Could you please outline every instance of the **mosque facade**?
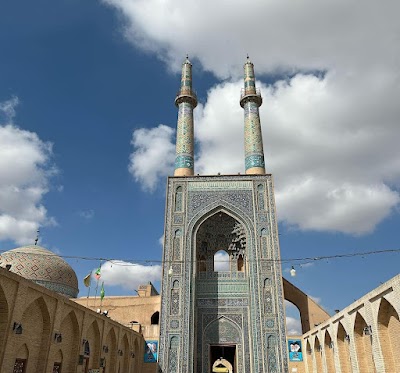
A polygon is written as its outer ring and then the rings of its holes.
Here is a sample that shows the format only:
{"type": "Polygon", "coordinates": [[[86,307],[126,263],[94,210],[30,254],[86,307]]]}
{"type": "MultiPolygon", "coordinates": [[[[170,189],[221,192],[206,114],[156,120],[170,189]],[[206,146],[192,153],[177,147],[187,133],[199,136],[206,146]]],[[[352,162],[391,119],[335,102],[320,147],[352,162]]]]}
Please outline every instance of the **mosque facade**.
{"type": "Polygon", "coordinates": [[[194,175],[194,129],[193,112],[198,102],[192,86],[192,65],[187,58],[182,65],[181,87],[175,101],[178,111],[175,173],[168,180],[167,189],[161,296],[151,283],[139,286],[137,296],[106,296],[100,310],[98,299],[92,297],[76,298],[79,291],[76,273],[61,257],[35,244],[7,251],[0,255],[0,372],[27,373],[348,373],[377,373],[400,372],[396,349],[400,342],[400,274],[383,284],[344,309],[331,316],[312,299],[282,276],[272,174],[266,174],[259,111],[263,99],[255,84],[254,67],[249,58],[244,65],[244,86],[239,100],[244,112],[245,175],[194,175]],[[284,300],[294,304],[300,311],[302,335],[286,335],[284,300]]]}
{"type": "Polygon", "coordinates": [[[238,373],[275,373],[288,371],[286,346],[283,286],[279,260],[280,255],[275,208],[273,180],[271,174],[265,174],[265,168],[259,110],[262,100],[260,92],[256,89],[253,63],[248,59],[244,66],[244,88],[241,95],[240,104],[244,110],[245,175],[194,176],[193,133],[193,110],[198,102],[192,87],[191,62],[187,59],[183,64],[180,90],[175,101],[178,111],[175,171],[174,176],[168,178],[165,227],[161,308],[159,365],[162,372],[175,373],[206,373],[223,369],[238,373]],[[218,258],[226,258],[225,270],[219,268],[218,258]]]}

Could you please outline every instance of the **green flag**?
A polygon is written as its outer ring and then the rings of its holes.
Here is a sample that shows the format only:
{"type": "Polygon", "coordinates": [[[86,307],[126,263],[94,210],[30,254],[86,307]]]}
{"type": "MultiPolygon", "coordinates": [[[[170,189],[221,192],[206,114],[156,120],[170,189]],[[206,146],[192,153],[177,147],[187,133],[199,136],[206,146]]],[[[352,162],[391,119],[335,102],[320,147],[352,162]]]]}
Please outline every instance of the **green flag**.
{"type": "Polygon", "coordinates": [[[105,295],[104,285],[104,281],[103,280],[102,285],[100,292],[100,297],[102,301],[105,295]]]}
{"type": "Polygon", "coordinates": [[[97,281],[100,279],[101,275],[101,269],[100,267],[96,270],[94,275],[97,281]]]}

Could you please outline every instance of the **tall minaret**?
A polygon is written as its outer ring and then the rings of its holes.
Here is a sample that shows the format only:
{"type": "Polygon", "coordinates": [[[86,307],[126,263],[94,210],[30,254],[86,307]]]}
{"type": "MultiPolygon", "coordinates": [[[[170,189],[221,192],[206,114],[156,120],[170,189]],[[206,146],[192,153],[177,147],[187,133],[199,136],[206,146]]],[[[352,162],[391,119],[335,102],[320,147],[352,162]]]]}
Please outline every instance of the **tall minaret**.
{"type": "Polygon", "coordinates": [[[195,93],[192,89],[192,66],[187,55],[182,67],[181,86],[175,100],[175,104],[178,108],[177,132],[176,141],[176,148],[175,169],[174,176],[192,176],[194,173],[194,139],[193,116],[193,110],[197,105],[197,98],[195,93]]]}
{"type": "Polygon", "coordinates": [[[265,166],[264,157],[262,136],[259,112],[259,108],[262,103],[262,98],[260,92],[256,90],[254,71],[254,66],[247,55],[247,60],[244,66],[244,88],[241,93],[240,105],[244,108],[245,140],[245,164],[246,174],[265,174],[265,166]]]}

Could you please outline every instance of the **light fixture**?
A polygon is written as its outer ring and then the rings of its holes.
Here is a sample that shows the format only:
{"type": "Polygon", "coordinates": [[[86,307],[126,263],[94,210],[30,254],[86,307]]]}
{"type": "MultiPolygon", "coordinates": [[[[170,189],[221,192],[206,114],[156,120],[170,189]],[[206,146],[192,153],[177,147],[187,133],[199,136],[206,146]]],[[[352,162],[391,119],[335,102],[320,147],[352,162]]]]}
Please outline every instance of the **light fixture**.
{"type": "Polygon", "coordinates": [[[332,349],[334,348],[334,344],[332,340],[329,344],[329,348],[332,349]]]}
{"type": "Polygon", "coordinates": [[[22,329],[22,324],[20,323],[14,322],[13,326],[13,330],[15,334],[22,334],[23,328],[22,329]]]}
{"type": "Polygon", "coordinates": [[[345,340],[348,342],[350,342],[350,337],[347,333],[345,336],[345,340]]]}
{"type": "Polygon", "coordinates": [[[367,326],[363,328],[364,335],[368,335],[371,336],[372,334],[372,326],[370,325],[367,326]]]}
{"type": "Polygon", "coordinates": [[[168,271],[168,275],[171,276],[173,275],[173,269],[171,265],[168,271]]]}
{"type": "Polygon", "coordinates": [[[317,348],[317,351],[320,352],[322,351],[322,347],[320,344],[317,348]]]}
{"type": "Polygon", "coordinates": [[[55,333],[54,336],[54,341],[57,343],[61,343],[62,341],[62,334],[60,333],[55,333]]]}
{"type": "Polygon", "coordinates": [[[87,340],[85,339],[82,340],[82,345],[86,344],[87,340]]]}
{"type": "Polygon", "coordinates": [[[293,277],[297,276],[296,275],[296,271],[294,267],[295,266],[292,266],[290,271],[290,275],[293,277]]]}
{"type": "Polygon", "coordinates": [[[105,316],[108,316],[109,311],[107,310],[105,310],[101,313],[105,316]]]}
{"type": "Polygon", "coordinates": [[[135,358],[135,355],[133,351],[132,350],[130,354],[131,358],[135,358]]]}
{"type": "Polygon", "coordinates": [[[103,352],[108,353],[108,350],[109,352],[108,346],[104,345],[103,348],[103,352]]]}
{"type": "Polygon", "coordinates": [[[12,266],[11,264],[6,264],[5,268],[6,268],[9,272],[12,266]]]}
{"type": "Polygon", "coordinates": [[[96,312],[99,313],[101,313],[101,309],[99,308],[97,308],[96,312]]]}
{"type": "Polygon", "coordinates": [[[120,348],[118,351],[118,355],[121,356],[123,356],[123,352],[120,348]]]}

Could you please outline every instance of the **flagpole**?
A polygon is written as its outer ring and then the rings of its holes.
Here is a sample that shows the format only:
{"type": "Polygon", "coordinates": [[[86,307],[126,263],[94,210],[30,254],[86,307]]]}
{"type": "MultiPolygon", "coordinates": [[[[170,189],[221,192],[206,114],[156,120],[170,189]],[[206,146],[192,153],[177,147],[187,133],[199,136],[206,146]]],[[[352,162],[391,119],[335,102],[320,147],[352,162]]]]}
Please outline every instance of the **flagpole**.
{"type": "Polygon", "coordinates": [[[94,303],[94,307],[96,307],[96,300],[97,296],[98,288],[99,281],[101,277],[101,260],[99,266],[99,267],[95,273],[96,281],[97,279],[95,293],[94,303]]]}
{"type": "Polygon", "coordinates": [[[90,290],[90,285],[88,288],[87,303],[87,307],[90,307],[88,306],[89,302],[90,290]]]}
{"type": "Polygon", "coordinates": [[[95,292],[94,305],[95,307],[96,305],[96,300],[97,296],[98,288],[99,279],[97,279],[95,292]]]}
{"type": "Polygon", "coordinates": [[[100,308],[102,308],[102,303],[104,296],[104,280],[102,283],[102,288],[100,292],[100,297],[101,301],[100,304],[100,308]]]}

